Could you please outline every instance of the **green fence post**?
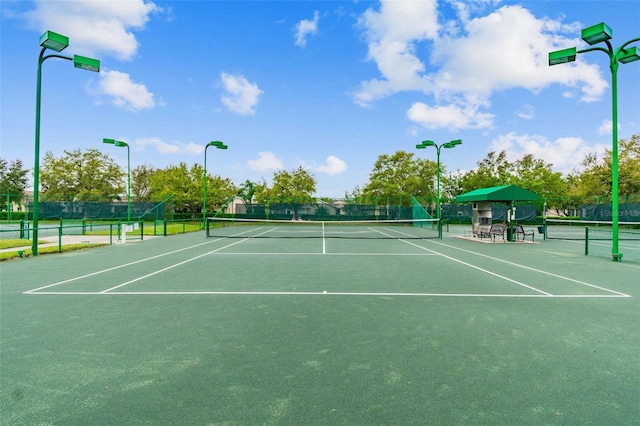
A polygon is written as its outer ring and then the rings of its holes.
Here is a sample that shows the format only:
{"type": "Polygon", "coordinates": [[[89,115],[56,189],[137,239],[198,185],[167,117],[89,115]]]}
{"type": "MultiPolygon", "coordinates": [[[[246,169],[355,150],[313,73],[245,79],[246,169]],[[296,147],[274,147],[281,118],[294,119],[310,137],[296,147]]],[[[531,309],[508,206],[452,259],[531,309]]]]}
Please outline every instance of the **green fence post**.
{"type": "Polygon", "coordinates": [[[58,252],[61,253],[62,251],[62,233],[63,235],[62,228],[62,221],[58,232],[58,252]]]}

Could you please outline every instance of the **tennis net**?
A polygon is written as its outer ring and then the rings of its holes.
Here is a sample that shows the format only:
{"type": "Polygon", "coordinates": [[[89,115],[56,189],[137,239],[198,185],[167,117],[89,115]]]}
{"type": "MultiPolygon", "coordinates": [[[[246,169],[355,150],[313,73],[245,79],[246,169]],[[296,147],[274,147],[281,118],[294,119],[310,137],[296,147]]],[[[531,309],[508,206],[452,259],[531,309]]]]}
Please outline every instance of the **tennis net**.
{"type": "MultiPolygon", "coordinates": [[[[610,257],[612,249],[611,243],[613,239],[613,233],[611,229],[587,227],[586,232],[585,239],[585,255],[590,255],[602,257],[610,257]]],[[[618,249],[618,255],[621,260],[624,254],[624,260],[636,263],[640,263],[640,229],[630,230],[619,230],[618,235],[619,244],[618,249]]]]}
{"type": "Polygon", "coordinates": [[[438,219],[382,220],[363,220],[307,221],[275,220],[224,218],[206,218],[206,236],[220,238],[331,238],[354,239],[418,239],[437,238],[441,236],[438,219]]]}
{"type": "MultiPolygon", "coordinates": [[[[546,239],[580,240],[584,241],[587,227],[591,230],[596,230],[601,232],[594,233],[594,239],[608,240],[612,239],[612,221],[569,220],[556,219],[544,219],[546,239]]],[[[640,228],[640,222],[619,222],[619,230],[627,229],[640,228]]]]}

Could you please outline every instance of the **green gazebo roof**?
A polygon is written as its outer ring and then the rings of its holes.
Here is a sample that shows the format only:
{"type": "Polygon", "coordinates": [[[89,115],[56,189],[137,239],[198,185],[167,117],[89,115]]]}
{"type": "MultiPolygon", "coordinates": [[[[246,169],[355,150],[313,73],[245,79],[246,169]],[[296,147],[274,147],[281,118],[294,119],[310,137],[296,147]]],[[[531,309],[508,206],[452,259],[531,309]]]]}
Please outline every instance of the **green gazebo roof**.
{"type": "Polygon", "coordinates": [[[522,201],[537,201],[539,198],[537,194],[533,192],[514,185],[507,185],[505,186],[501,186],[477,189],[460,195],[456,197],[456,202],[476,202],[480,201],[499,202],[522,201]]]}

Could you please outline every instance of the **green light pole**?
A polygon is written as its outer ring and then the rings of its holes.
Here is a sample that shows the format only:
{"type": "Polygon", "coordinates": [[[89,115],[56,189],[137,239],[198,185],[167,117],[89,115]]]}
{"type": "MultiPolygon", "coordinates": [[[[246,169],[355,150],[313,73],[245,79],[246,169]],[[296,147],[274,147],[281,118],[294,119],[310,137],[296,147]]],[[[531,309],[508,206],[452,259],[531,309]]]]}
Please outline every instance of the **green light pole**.
{"type": "Polygon", "coordinates": [[[213,146],[217,149],[221,149],[225,150],[229,147],[220,141],[212,141],[207,144],[205,148],[204,157],[203,183],[203,209],[202,207],[203,222],[202,226],[204,227],[206,224],[206,211],[207,189],[207,155],[206,157],[208,147],[213,146]]]}
{"type": "Polygon", "coordinates": [[[127,222],[130,223],[131,219],[131,208],[130,185],[131,178],[130,159],[130,148],[128,144],[121,141],[117,141],[113,139],[108,139],[104,138],[102,143],[111,144],[117,147],[126,147],[127,149],[128,172],[127,195],[128,204],[127,213],[127,222]]]}
{"type": "Polygon", "coordinates": [[[618,129],[617,106],[617,74],[619,63],[626,64],[640,59],[637,47],[626,48],[631,43],[640,41],[640,37],[629,40],[615,50],[609,41],[612,37],[612,30],[605,22],[583,29],[581,33],[582,39],[590,45],[604,42],[606,47],[594,47],[578,50],[574,47],[549,53],[549,66],[576,61],[576,55],[592,51],[601,51],[607,54],[610,60],[610,67],[612,78],[612,192],[612,259],[619,262],[622,258],[622,253],[619,253],[619,222],[618,157],[618,129]]]}
{"type": "Polygon", "coordinates": [[[100,61],[95,59],[74,55],[73,58],[62,55],[54,54],[45,55],[47,48],[56,52],[60,52],[70,45],[68,37],[47,30],[40,38],[40,45],[42,49],[39,55],[37,73],[36,104],[35,131],[35,148],[34,171],[33,210],[32,256],[38,256],[38,231],[39,209],[39,157],[40,135],[41,89],[41,85],[42,65],[45,60],[51,58],[58,58],[68,60],[73,60],[74,67],[90,71],[99,72],[100,68],[100,61]]]}
{"type": "Polygon", "coordinates": [[[424,149],[427,147],[432,146],[436,148],[437,154],[437,174],[436,172],[437,180],[437,218],[441,220],[440,203],[441,203],[440,198],[440,154],[441,148],[453,148],[458,145],[462,144],[462,140],[455,140],[439,145],[434,142],[430,140],[426,140],[416,145],[416,149],[424,149]]]}

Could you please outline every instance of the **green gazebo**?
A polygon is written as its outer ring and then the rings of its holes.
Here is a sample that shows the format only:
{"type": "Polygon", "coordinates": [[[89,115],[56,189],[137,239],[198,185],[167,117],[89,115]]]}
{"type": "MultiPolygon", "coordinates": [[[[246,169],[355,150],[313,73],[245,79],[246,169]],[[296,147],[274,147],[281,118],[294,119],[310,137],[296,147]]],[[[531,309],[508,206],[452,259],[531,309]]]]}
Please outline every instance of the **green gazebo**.
{"type": "Polygon", "coordinates": [[[533,192],[514,185],[507,185],[501,186],[477,189],[460,195],[456,197],[456,202],[462,203],[465,202],[484,202],[511,203],[517,201],[537,201],[539,198],[537,194],[533,192]]]}
{"type": "MultiPolygon", "coordinates": [[[[481,231],[492,226],[492,214],[491,203],[504,203],[510,205],[509,218],[514,216],[514,203],[517,201],[537,201],[539,198],[537,194],[529,190],[524,189],[515,185],[506,185],[493,187],[477,189],[460,195],[456,197],[456,202],[460,203],[469,202],[473,202],[472,215],[472,231],[475,236],[481,231]]],[[[512,233],[510,219],[509,222],[509,228],[508,235],[510,241],[512,233]]]]}

